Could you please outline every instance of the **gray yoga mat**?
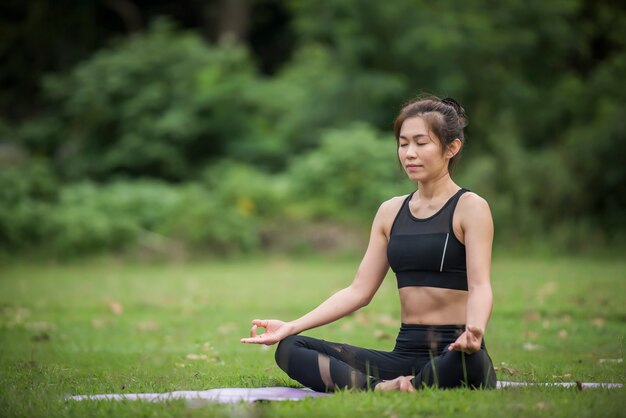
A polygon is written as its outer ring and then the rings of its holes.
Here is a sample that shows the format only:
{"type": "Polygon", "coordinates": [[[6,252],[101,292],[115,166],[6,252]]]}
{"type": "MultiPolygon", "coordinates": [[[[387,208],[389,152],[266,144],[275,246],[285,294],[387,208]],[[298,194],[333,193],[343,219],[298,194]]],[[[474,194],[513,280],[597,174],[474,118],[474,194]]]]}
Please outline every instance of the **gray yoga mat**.
{"type": "MultiPolygon", "coordinates": [[[[330,394],[315,392],[309,389],[305,389],[285,387],[264,387],[260,388],[220,388],[201,391],[177,391],[165,393],[114,394],[84,395],[70,396],[66,399],[79,401],[88,400],[141,400],[151,402],[159,402],[178,399],[211,401],[221,403],[253,402],[262,400],[271,401],[298,400],[305,398],[329,396],[330,394]]],[[[606,389],[616,389],[624,387],[619,383],[564,382],[546,383],[498,381],[498,389],[527,386],[572,387],[577,387],[581,389],[595,388],[606,389]]]]}

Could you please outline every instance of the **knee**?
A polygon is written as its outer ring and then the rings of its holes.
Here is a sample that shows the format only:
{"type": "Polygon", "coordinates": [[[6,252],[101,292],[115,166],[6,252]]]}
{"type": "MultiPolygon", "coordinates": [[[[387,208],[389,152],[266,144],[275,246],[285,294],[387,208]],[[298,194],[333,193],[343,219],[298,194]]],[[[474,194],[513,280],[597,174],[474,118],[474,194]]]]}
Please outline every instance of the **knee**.
{"type": "Polygon", "coordinates": [[[287,372],[288,370],[289,358],[292,350],[298,343],[298,336],[292,335],[285,338],[279,342],[275,354],[275,360],[277,364],[283,371],[287,372]]]}
{"type": "Polygon", "coordinates": [[[496,384],[495,372],[490,358],[488,354],[485,350],[481,350],[466,357],[467,368],[470,385],[474,387],[493,388],[496,384]]]}

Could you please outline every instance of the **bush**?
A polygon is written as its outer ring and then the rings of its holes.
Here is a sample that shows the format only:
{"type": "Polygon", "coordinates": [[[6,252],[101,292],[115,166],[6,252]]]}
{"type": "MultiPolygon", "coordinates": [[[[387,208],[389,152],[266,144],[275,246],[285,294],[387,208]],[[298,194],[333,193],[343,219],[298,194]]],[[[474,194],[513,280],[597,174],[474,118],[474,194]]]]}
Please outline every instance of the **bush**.
{"type": "Polygon", "coordinates": [[[115,183],[108,185],[98,185],[86,182],[65,186],[61,192],[58,204],[51,208],[51,212],[47,217],[49,239],[42,243],[54,254],[68,256],[107,251],[116,251],[135,246],[143,233],[156,228],[168,219],[181,200],[180,193],[176,188],[163,183],[152,181],[141,181],[130,183],[115,183]]]}
{"type": "Polygon", "coordinates": [[[255,130],[251,134],[255,139],[238,147],[232,154],[238,160],[260,165],[275,171],[284,171],[293,158],[315,149],[319,144],[323,131],[330,129],[337,129],[358,121],[387,127],[400,98],[405,90],[405,82],[394,74],[366,70],[354,71],[341,65],[331,50],[319,44],[312,43],[303,46],[276,76],[271,79],[252,84],[247,94],[251,103],[255,130]]]}
{"type": "Polygon", "coordinates": [[[319,148],[293,161],[289,168],[289,177],[291,181],[293,198],[307,203],[311,211],[317,216],[348,220],[356,219],[361,223],[370,223],[378,207],[382,202],[396,195],[405,194],[416,188],[406,178],[397,162],[395,141],[391,135],[382,139],[375,130],[365,124],[354,124],[347,128],[328,131],[324,134],[319,148]]]}
{"type": "Polygon", "coordinates": [[[189,185],[182,189],[182,200],[166,222],[157,229],[158,232],[175,239],[181,240],[189,244],[195,253],[207,250],[212,254],[228,255],[249,252],[258,249],[259,241],[259,223],[257,218],[250,212],[245,204],[238,207],[224,206],[222,197],[214,193],[209,192],[199,185],[189,185]]]}
{"type": "Polygon", "coordinates": [[[49,165],[44,160],[28,160],[24,162],[10,165],[6,164],[0,170],[0,251],[6,251],[10,252],[27,248],[40,242],[46,238],[47,220],[47,214],[56,202],[58,195],[59,184],[49,165]]]}
{"type": "Polygon", "coordinates": [[[174,180],[189,179],[196,167],[223,155],[232,143],[244,142],[250,129],[243,94],[255,76],[245,48],[230,45],[208,46],[195,34],[175,31],[167,21],[156,22],[147,33],[126,40],[113,47],[99,51],[89,60],[79,65],[69,74],[49,77],[45,80],[44,89],[50,106],[46,115],[23,126],[21,130],[22,141],[53,154],[61,172],[69,179],[81,179],[86,176],[96,179],[110,179],[115,176],[149,176],[174,180]],[[54,143],[53,147],[40,145],[47,138],[48,142],[54,143]]]}

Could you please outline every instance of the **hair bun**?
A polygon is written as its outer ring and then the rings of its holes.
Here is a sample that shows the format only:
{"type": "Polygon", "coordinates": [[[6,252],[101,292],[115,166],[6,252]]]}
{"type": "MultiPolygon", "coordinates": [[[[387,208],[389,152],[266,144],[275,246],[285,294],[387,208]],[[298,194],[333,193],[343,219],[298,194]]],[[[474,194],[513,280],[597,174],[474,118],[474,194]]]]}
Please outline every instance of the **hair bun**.
{"type": "Polygon", "coordinates": [[[462,121],[462,125],[463,127],[467,126],[468,123],[464,108],[454,99],[450,97],[447,97],[442,99],[441,98],[441,102],[453,107],[455,110],[457,114],[462,121]]]}

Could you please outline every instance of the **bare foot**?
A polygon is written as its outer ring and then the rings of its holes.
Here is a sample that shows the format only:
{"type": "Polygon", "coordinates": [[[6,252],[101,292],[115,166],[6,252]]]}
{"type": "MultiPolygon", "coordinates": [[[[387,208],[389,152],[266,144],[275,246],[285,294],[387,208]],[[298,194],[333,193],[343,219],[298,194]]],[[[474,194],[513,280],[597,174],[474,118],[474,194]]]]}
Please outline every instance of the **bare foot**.
{"type": "Polygon", "coordinates": [[[375,391],[391,391],[412,392],[416,391],[411,382],[414,376],[401,376],[397,378],[392,380],[383,381],[375,386],[375,391]]]}

